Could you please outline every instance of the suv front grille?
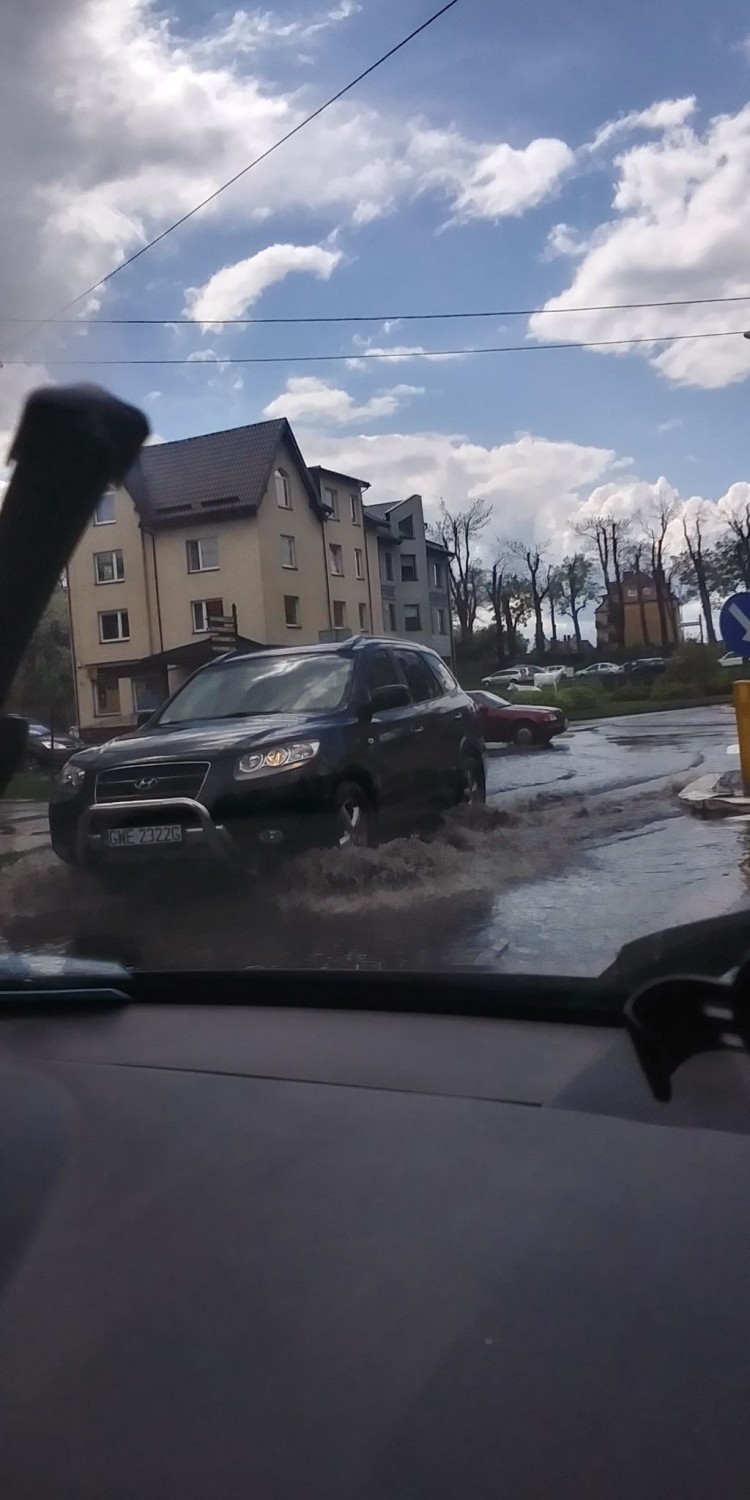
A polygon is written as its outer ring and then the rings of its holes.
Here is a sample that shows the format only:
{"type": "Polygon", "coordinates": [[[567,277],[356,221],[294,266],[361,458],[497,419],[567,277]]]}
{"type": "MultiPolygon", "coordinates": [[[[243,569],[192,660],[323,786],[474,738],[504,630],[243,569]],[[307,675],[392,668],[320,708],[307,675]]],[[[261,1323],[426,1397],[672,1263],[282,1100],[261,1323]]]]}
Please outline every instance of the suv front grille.
{"type": "Polygon", "coordinates": [[[102,771],[97,775],[95,796],[97,804],[134,800],[168,799],[178,797],[197,798],[210,768],[209,762],[173,761],[123,766],[102,771]]]}

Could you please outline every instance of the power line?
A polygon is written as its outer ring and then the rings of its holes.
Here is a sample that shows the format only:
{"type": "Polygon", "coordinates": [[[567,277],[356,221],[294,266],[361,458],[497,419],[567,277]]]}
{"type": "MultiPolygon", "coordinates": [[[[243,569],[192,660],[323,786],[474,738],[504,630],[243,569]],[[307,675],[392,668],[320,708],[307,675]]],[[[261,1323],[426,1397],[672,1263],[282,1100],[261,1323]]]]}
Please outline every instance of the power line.
{"type": "Polygon", "coordinates": [[[202,200],[88,288],[66,303],[58,312],[40,320],[35,325],[36,330],[61,319],[64,314],[97,291],[202,210],[316,119],[433,24],[457,4],[459,0],[447,0],[444,4],[423,22],[293,127],[269,147],[202,200]]]}
{"type": "MultiPolygon", "coordinates": [[[[44,324],[57,323],[64,326],[88,327],[105,326],[240,326],[400,322],[547,316],[575,313],[587,313],[740,303],[750,301],[749,293],[740,295],[587,305],[571,305],[559,308],[524,308],[411,313],[279,316],[198,319],[193,317],[171,316],[160,318],[136,317],[103,317],[87,322],[79,318],[51,317],[44,324]]],[[[34,323],[34,318],[1,317],[0,322],[14,325],[34,323]]]]}
{"type": "MultiPolygon", "coordinates": [[[[45,366],[52,368],[103,366],[204,366],[209,369],[219,366],[344,362],[366,360],[400,362],[410,359],[426,359],[510,353],[539,353],[553,351],[669,343],[687,340],[700,340],[743,336],[744,329],[709,332],[668,334],[588,341],[527,344],[451,349],[403,351],[351,352],[339,354],[307,354],[276,356],[211,357],[141,358],[108,358],[45,360],[45,366]]],[[[3,366],[25,366],[30,362],[23,360],[4,360],[3,366]]]]}

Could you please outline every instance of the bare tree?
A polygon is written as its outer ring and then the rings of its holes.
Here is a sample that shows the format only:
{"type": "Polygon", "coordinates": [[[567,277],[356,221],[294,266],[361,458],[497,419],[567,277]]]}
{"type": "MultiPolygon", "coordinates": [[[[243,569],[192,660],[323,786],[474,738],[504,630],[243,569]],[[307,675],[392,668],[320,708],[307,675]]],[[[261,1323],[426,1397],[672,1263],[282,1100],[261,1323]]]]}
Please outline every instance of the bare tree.
{"type": "Polygon", "coordinates": [[[746,502],[741,508],[723,513],[732,539],[732,546],[736,561],[736,569],[746,587],[750,586],[750,503],[746,502]]]}
{"type": "Polygon", "coordinates": [[[648,551],[647,539],[644,534],[639,533],[631,541],[626,554],[626,564],[628,569],[634,573],[639,610],[642,643],[647,646],[651,645],[648,616],[643,587],[643,580],[644,574],[643,563],[648,551]]]}
{"type": "Polygon", "coordinates": [[[673,642],[676,634],[673,613],[673,602],[666,575],[665,560],[665,546],[667,533],[678,512],[679,506],[676,499],[662,496],[651,518],[647,520],[645,528],[650,545],[652,573],[655,591],[661,638],[660,646],[665,647],[673,642]]]}
{"type": "Polygon", "coordinates": [[[712,612],[708,570],[709,562],[704,545],[703,524],[705,517],[705,505],[696,509],[690,524],[683,515],[682,527],[687,552],[693,571],[697,590],[706,624],[707,640],[710,645],[716,645],[716,635],[712,612]]]}
{"type": "Polygon", "coordinates": [[[514,572],[512,559],[506,547],[498,543],[499,552],[485,581],[486,598],[493,612],[496,634],[497,661],[500,667],[517,654],[518,628],[528,619],[531,609],[530,591],[528,585],[514,572]]]}
{"type": "Polygon", "coordinates": [[[595,598],[598,591],[593,561],[581,552],[577,552],[570,556],[565,557],[559,570],[560,582],[560,611],[571,618],[578,652],[582,650],[582,640],[579,617],[585,606],[595,598]]]}
{"type": "Polygon", "coordinates": [[[617,517],[609,515],[599,515],[578,523],[574,527],[575,532],[584,540],[590,550],[595,550],[598,556],[609,606],[610,617],[614,625],[618,648],[623,650],[625,642],[625,625],[622,577],[625,549],[632,524],[630,518],[617,517]]]}
{"type": "Polygon", "coordinates": [[[443,500],[440,510],[440,518],[434,529],[435,536],[450,552],[449,576],[452,604],[457,619],[462,640],[468,640],[472,637],[481,595],[483,576],[476,550],[477,541],[487,526],[491,515],[491,504],[487,501],[478,498],[462,510],[451,511],[443,500]]]}
{"type": "Polygon", "coordinates": [[[552,644],[557,644],[557,611],[560,607],[562,594],[562,580],[560,570],[557,566],[547,564],[545,580],[541,593],[542,599],[547,602],[550,618],[550,637],[552,644]]]}
{"type": "Polygon", "coordinates": [[[528,572],[532,607],[535,623],[535,649],[539,657],[543,655],[546,641],[542,613],[542,606],[545,595],[541,571],[548,544],[528,544],[515,540],[508,545],[511,554],[523,562],[528,572]]]}

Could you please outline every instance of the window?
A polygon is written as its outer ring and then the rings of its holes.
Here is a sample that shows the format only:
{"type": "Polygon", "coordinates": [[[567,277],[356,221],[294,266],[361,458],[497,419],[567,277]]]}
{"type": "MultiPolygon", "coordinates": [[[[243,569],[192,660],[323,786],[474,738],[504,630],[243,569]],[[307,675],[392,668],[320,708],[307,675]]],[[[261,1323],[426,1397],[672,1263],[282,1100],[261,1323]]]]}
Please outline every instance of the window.
{"type": "Polygon", "coordinates": [[[344,601],[333,601],[333,620],[334,628],[346,628],[346,607],[344,601]]]}
{"type": "Polygon", "coordinates": [[[368,631],[367,605],[363,603],[359,603],[358,607],[359,627],[361,631],[368,631]]]}
{"type": "Polygon", "coordinates": [[[442,696],[441,689],[436,677],[430,670],[426,659],[417,653],[409,650],[401,650],[396,653],[397,659],[405,674],[410,691],[415,702],[422,702],[442,696]]]}
{"type": "Polygon", "coordinates": [[[383,650],[369,651],[366,657],[365,674],[365,687],[369,694],[378,688],[395,684],[403,685],[403,680],[393,657],[389,651],[383,650]]]}
{"type": "Polygon", "coordinates": [[[296,562],[295,539],[293,535],[280,535],[282,568],[296,569],[297,565],[296,562]]]}
{"type": "Polygon", "coordinates": [[[95,580],[97,584],[104,584],[124,580],[124,573],[123,554],[120,549],[94,553],[95,580]]]}
{"type": "Polygon", "coordinates": [[[351,493],[349,498],[350,500],[350,507],[351,521],[353,525],[361,525],[360,508],[360,499],[357,494],[351,493]]]}
{"type": "MultiPolygon", "coordinates": [[[[441,659],[435,656],[431,656],[426,659],[429,667],[436,677],[444,693],[453,693],[458,690],[458,684],[452,673],[441,659]]],[[[502,700],[495,698],[494,707],[502,700]]],[[[489,698],[495,695],[482,695],[489,698]]]]}
{"type": "Polygon", "coordinates": [[[95,508],[93,522],[94,525],[101,525],[114,523],[116,519],[115,510],[115,498],[113,490],[108,490],[102,495],[95,508]]]}
{"type": "Polygon", "coordinates": [[[401,536],[410,539],[414,539],[414,523],[413,516],[409,515],[398,523],[398,531],[401,536]]]}
{"type": "Polygon", "coordinates": [[[186,541],[187,569],[189,573],[219,569],[218,545],[218,540],[215,536],[202,538],[198,540],[190,540],[186,541]]]}
{"type": "Polygon", "coordinates": [[[99,671],[94,685],[94,712],[96,716],[120,714],[120,701],[119,680],[116,676],[99,671]]]}
{"type": "Polygon", "coordinates": [[[385,602],[385,620],[386,628],[392,632],[396,633],[398,629],[396,607],[394,603],[390,602],[385,602]]]}
{"type": "Polygon", "coordinates": [[[328,652],[324,655],[301,653],[297,649],[287,655],[275,654],[223,659],[208,670],[196,673],[178,692],[157,720],[161,724],[184,723],[194,720],[270,714],[315,714],[343,707],[349,698],[354,668],[353,656],[328,652]]]}
{"type": "Polygon", "coordinates": [[[406,631],[413,632],[421,630],[421,618],[419,605],[413,604],[407,604],[404,608],[404,627],[406,631]]]}
{"type": "Polygon", "coordinates": [[[333,576],[344,576],[343,548],[337,544],[329,544],[330,571],[333,576]]]}
{"type": "Polygon", "coordinates": [[[300,628],[299,611],[299,596],[285,596],[284,601],[285,623],[288,628],[300,628]]]}
{"type": "Polygon", "coordinates": [[[386,581],[393,581],[393,557],[391,551],[385,551],[383,554],[384,572],[384,577],[386,581]]]}
{"type": "Polygon", "coordinates": [[[285,509],[292,509],[292,503],[291,492],[288,474],[281,467],[275,471],[274,478],[278,507],[285,509]]]}
{"type": "Polygon", "coordinates": [[[331,513],[329,519],[337,521],[340,519],[339,510],[338,491],[331,488],[324,488],[323,494],[324,498],[324,502],[329,508],[331,513]]]}
{"type": "Polygon", "coordinates": [[[223,617],[223,602],[220,598],[201,601],[192,601],[191,606],[193,633],[202,633],[210,630],[212,620],[223,617]]]}
{"type": "Polygon", "coordinates": [[[433,562],[432,566],[433,582],[433,587],[440,589],[444,588],[444,580],[443,563],[433,562]]]}
{"type": "Polygon", "coordinates": [[[101,643],[115,642],[128,640],[130,636],[128,610],[121,609],[112,611],[100,612],[98,616],[99,622],[99,638],[101,643]]]}
{"type": "Polygon", "coordinates": [[[401,578],[402,582],[406,582],[417,581],[417,576],[416,554],[401,554],[401,578]]]}
{"type": "Polygon", "coordinates": [[[438,635],[444,636],[448,634],[447,621],[447,611],[442,608],[437,608],[433,610],[434,628],[434,633],[438,635]]]}
{"type": "Polygon", "coordinates": [[[362,549],[355,548],[354,552],[355,568],[355,577],[360,580],[364,579],[363,553],[362,549]]]}

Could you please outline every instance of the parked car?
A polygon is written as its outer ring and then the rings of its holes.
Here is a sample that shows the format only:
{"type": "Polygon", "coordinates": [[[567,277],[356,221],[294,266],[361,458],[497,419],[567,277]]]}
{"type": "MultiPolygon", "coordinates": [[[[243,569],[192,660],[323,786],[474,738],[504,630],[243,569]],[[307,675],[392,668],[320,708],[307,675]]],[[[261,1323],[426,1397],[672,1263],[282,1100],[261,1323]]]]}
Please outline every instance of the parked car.
{"type": "Polygon", "coordinates": [[[499,670],[482,679],[482,687],[502,686],[507,687],[514,684],[533,684],[535,672],[534,668],[524,665],[499,670]]]}
{"type": "Polygon", "coordinates": [[[669,663],[666,657],[652,657],[635,659],[624,664],[623,671],[627,675],[642,678],[660,675],[665,672],[669,663]]]}
{"type": "Polygon", "coordinates": [[[718,661],[718,666],[729,669],[742,667],[744,662],[742,658],[731,652],[726,652],[718,661]]]}
{"type": "Polygon", "coordinates": [[[476,690],[468,694],[477,706],[484,738],[487,743],[510,742],[521,745],[548,744],[552,738],[566,731],[568,725],[564,715],[559,709],[514,704],[494,693],[486,690],[476,690]]]}
{"type": "Polygon", "coordinates": [[[252,858],[268,847],[280,850],[318,844],[369,844],[393,831],[415,827],[430,808],[485,798],[484,747],[478,711],[438,654],[411,643],[360,637],[333,645],[231,655],[199,669],[145,725],[130,734],[73,755],[59,775],[50,804],[51,843],[58,856],[69,863],[119,867],[154,855],[183,859],[193,854],[231,861],[252,858]]]}
{"type": "Polygon", "coordinates": [[[619,675],[623,673],[623,668],[615,663],[599,661],[591,664],[584,668],[577,670],[575,674],[576,678],[585,676],[590,677],[619,675]]]}
{"type": "Polygon", "coordinates": [[[29,723],[27,727],[27,739],[24,760],[27,769],[38,770],[60,769],[73,753],[85,747],[79,737],[74,736],[70,733],[54,732],[46,725],[38,723],[29,723]]]}
{"type": "Polygon", "coordinates": [[[537,670],[546,673],[554,673],[569,678],[573,678],[575,674],[575,669],[571,664],[553,663],[547,664],[545,663],[544,667],[537,670]]]}

